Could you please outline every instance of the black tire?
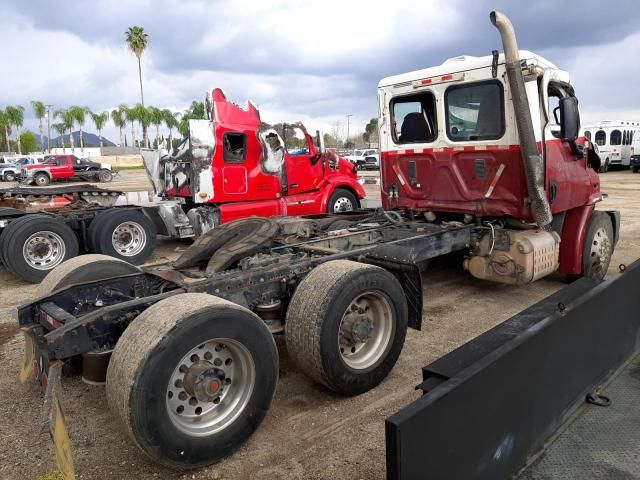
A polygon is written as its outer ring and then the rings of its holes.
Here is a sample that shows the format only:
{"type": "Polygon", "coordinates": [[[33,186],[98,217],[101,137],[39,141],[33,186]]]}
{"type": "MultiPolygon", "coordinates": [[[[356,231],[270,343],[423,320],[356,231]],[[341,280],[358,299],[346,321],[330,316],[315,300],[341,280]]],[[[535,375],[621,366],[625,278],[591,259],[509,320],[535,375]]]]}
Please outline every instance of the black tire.
{"type": "Polygon", "coordinates": [[[632,167],[632,173],[638,173],[639,170],[640,172],[640,167],[632,167]]]}
{"type": "MultiPolygon", "coordinates": [[[[182,469],[196,468],[213,463],[237,450],[256,430],[265,416],[274,395],[278,377],[278,353],[273,337],[262,320],[250,311],[236,304],[207,294],[187,293],[168,298],[153,305],[136,318],[126,329],[116,345],[108,367],[106,386],[107,399],[112,410],[122,421],[127,431],[138,447],[154,461],[173,468],[182,469]],[[175,384],[170,383],[177,370],[191,350],[211,339],[224,339],[242,345],[251,357],[255,374],[253,386],[245,401],[245,405],[229,423],[216,432],[196,437],[178,426],[178,416],[169,410],[175,384]]],[[[244,386],[246,376],[230,382],[225,394],[231,395],[233,385],[244,386]]],[[[201,403],[204,409],[213,409],[211,403],[222,406],[226,400],[201,403]]],[[[187,390],[186,386],[181,383],[175,388],[187,390]]]]}
{"type": "Polygon", "coordinates": [[[342,230],[350,227],[356,224],[354,223],[356,222],[344,219],[338,219],[330,224],[327,229],[327,231],[331,231],[342,230]]]}
{"type": "Polygon", "coordinates": [[[117,276],[138,273],[142,272],[139,268],[124,261],[104,255],[94,254],[78,256],[66,261],[48,273],[47,275],[37,287],[35,296],[39,297],[47,295],[54,291],[74,284],[90,282],[117,276]]]}
{"type": "MultiPolygon", "coordinates": [[[[311,271],[300,284],[294,294],[288,308],[285,326],[285,336],[288,353],[296,365],[311,378],[338,393],[345,395],[358,395],[375,387],[386,377],[395,364],[402,350],[407,330],[407,304],[403,290],[397,279],[389,272],[379,267],[343,260],[335,260],[323,264],[311,271]],[[350,353],[341,351],[344,331],[341,327],[345,315],[355,301],[373,293],[389,305],[390,333],[388,339],[372,343],[372,346],[380,345],[378,352],[371,359],[369,364],[362,363],[362,368],[347,363],[350,353]]],[[[369,334],[384,324],[378,316],[369,324],[375,327],[369,334]]],[[[370,340],[365,340],[359,348],[365,348],[370,340]]],[[[370,318],[358,312],[363,319],[370,318]]],[[[351,326],[355,332],[356,321],[351,326]]]]}
{"type": "Polygon", "coordinates": [[[113,179],[112,173],[111,171],[106,169],[103,169],[99,171],[97,176],[99,181],[103,183],[108,183],[112,181],[113,179]]]}
{"type": "Polygon", "coordinates": [[[63,262],[78,255],[79,247],[78,240],[74,232],[65,224],[55,219],[42,215],[28,215],[13,222],[3,231],[1,243],[3,263],[13,274],[29,282],[38,283],[54,268],[63,262]],[[34,243],[34,249],[30,250],[27,243],[31,239],[34,243]],[[37,233],[43,233],[40,237],[42,241],[38,243],[37,233]],[[22,253],[25,248],[27,253],[22,253]]]}
{"type": "Polygon", "coordinates": [[[607,173],[609,170],[609,159],[607,158],[600,168],[600,173],[607,173]]]}
{"type": "Polygon", "coordinates": [[[174,268],[186,268],[196,266],[206,262],[207,264],[206,271],[210,273],[221,271],[244,257],[258,252],[263,249],[265,245],[269,244],[279,231],[278,224],[267,218],[253,217],[227,223],[214,228],[198,238],[174,263],[174,268]]]}
{"type": "Polygon", "coordinates": [[[16,174],[12,172],[5,172],[3,176],[4,181],[11,182],[15,181],[16,179],[16,174]]]}
{"type": "Polygon", "coordinates": [[[327,213],[330,214],[355,210],[359,208],[359,203],[357,198],[351,191],[344,188],[337,188],[332,194],[327,204],[327,213]]]}
{"type": "Polygon", "coordinates": [[[117,258],[135,265],[144,263],[151,255],[156,243],[156,229],[152,221],[139,210],[127,208],[113,208],[98,215],[91,223],[88,230],[88,238],[89,248],[94,252],[117,258]]]}
{"type": "Polygon", "coordinates": [[[593,211],[588,229],[586,233],[582,261],[582,276],[592,278],[598,280],[602,280],[606,274],[609,266],[614,249],[614,234],[611,219],[607,213],[599,211],[593,211]]]}
{"type": "Polygon", "coordinates": [[[51,182],[51,180],[48,174],[42,172],[40,173],[35,174],[34,179],[34,184],[37,186],[48,186],[51,182]]]}

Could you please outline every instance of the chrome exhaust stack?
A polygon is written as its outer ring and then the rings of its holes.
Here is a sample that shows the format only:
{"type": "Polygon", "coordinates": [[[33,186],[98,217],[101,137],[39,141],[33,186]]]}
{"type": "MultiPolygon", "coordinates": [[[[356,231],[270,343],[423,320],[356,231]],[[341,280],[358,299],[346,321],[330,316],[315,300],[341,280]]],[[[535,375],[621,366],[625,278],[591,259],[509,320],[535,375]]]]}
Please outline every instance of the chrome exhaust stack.
{"type": "Polygon", "coordinates": [[[544,182],[544,170],[543,161],[537,147],[521,65],[514,28],[508,17],[499,11],[491,11],[490,16],[491,21],[500,33],[502,40],[505,57],[506,70],[511,92],[519,135],[522,157],[527,185],[530,206],[535,223],[542,229],[549,230],[552,219],[550,207],[546,197],[544,182]]]}

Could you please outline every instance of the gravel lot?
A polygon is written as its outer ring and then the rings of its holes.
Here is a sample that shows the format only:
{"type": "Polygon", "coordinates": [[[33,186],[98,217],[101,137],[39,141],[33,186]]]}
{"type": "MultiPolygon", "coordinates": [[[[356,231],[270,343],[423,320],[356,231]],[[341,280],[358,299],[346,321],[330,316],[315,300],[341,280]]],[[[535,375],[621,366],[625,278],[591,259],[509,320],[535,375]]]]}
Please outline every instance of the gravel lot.
{"type": "MultiPolygon", "coordinates": [[[[442,262],[433,265],[425,274],[423,331],[410,330],[402,355],[388,378],[376,389],[354,398],[339,397],[311,382],[290,364],[282,338],[278,340],[281,364],[279,385],[273,405],[260,429],[238,453],[214,466],[186,473],[178,473],[161,468],[150,462],[134,446],[107,407],[103,387],[86,386],[77,378],[63,378],[63,404],[74,449],[76,471],[80,479],[130,478],[143,479],[280,479],[383,479],[385,475],[384,418],[417,398],[414,387],[420,380],[421,367],[564,286],[561,277],[546,278],[524,288],[481,282],[464,273],[459,265],[442,262]]],[[[24,343],[11,317],[14,307],[30,298],[36,287],[16,279],[0,266],[0,473],[0,479],[33,479],[55,469],[49,436],[39,434],[42,395],[34,383],[19,384],[17,377],[24,343]]],[[[616,275],[618,264],[631,262],[640,255],[640,176],[627,171],[613,171],[602,176],[602,190],[610,196],[600,207],[622,210],[622,233],[609,275],[616,275]]],[[[134,191],[148,188],[143,172],[125,172],[110,187],[134,191]]],[[[185,244],[161,240],[151,261],[175,257],[185,244]]],[[[376,185],[366,185],[372,202],[379,198],[376,185]]]]}

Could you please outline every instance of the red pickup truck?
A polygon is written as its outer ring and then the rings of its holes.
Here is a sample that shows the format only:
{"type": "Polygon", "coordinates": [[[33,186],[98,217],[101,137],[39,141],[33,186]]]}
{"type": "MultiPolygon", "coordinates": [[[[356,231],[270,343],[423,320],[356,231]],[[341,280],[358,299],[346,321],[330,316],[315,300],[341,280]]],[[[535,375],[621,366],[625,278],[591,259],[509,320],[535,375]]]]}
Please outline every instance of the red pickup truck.
{"type": "Polygon", "coordinates": [[[286,124],[276,130],[262,122],[257,107],[250,101],[245,109],[228,101],[221,89],[216,88],[207,96],[206,109],[207,119],[189,121],[189,137],[172,153],[163,155],[156,150],[142,150],[146,170],[157,194],[165,198],[180,198],[197,237],[219,224],[251,216],[309,215],[344,212],[357,209],[366,193],[357,178],[356,167],[347,160],[323,149],[323,138],[318,133],[316,142],[301,123],[286,124]],[[298,147],[294,151],[287,147],[294,144],[298,147]]]}
{"type": "Polygon", "coordinates": [[[44,162],[40,164],[26,165],[20,170],[19,178],[21,183],[26,184],[34,184],[38,186],[45,186],[54,181],[65,179],[71,179],[90,180],[102,182],[110,182],[113,177],[113,173],[109,165],[78,158],[74,155],[52,155],[45,158],[44,162]]]}

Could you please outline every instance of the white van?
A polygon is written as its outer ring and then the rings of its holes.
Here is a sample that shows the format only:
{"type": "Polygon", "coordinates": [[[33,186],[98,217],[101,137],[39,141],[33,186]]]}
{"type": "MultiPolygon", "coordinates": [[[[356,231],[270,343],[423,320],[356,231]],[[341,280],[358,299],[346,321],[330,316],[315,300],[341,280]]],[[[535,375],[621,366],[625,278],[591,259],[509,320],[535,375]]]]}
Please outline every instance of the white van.
{"type": "Polygon", "coordinates": [[[606,172],[612,164],[626,167],[630,166],[630,160],[632,153],[632,145],[635,139],[640,138],[640,122],[632,121],[603,121],[584,127],[584,135],[598,146],[602,163],[601,172],[606,172]]]}

